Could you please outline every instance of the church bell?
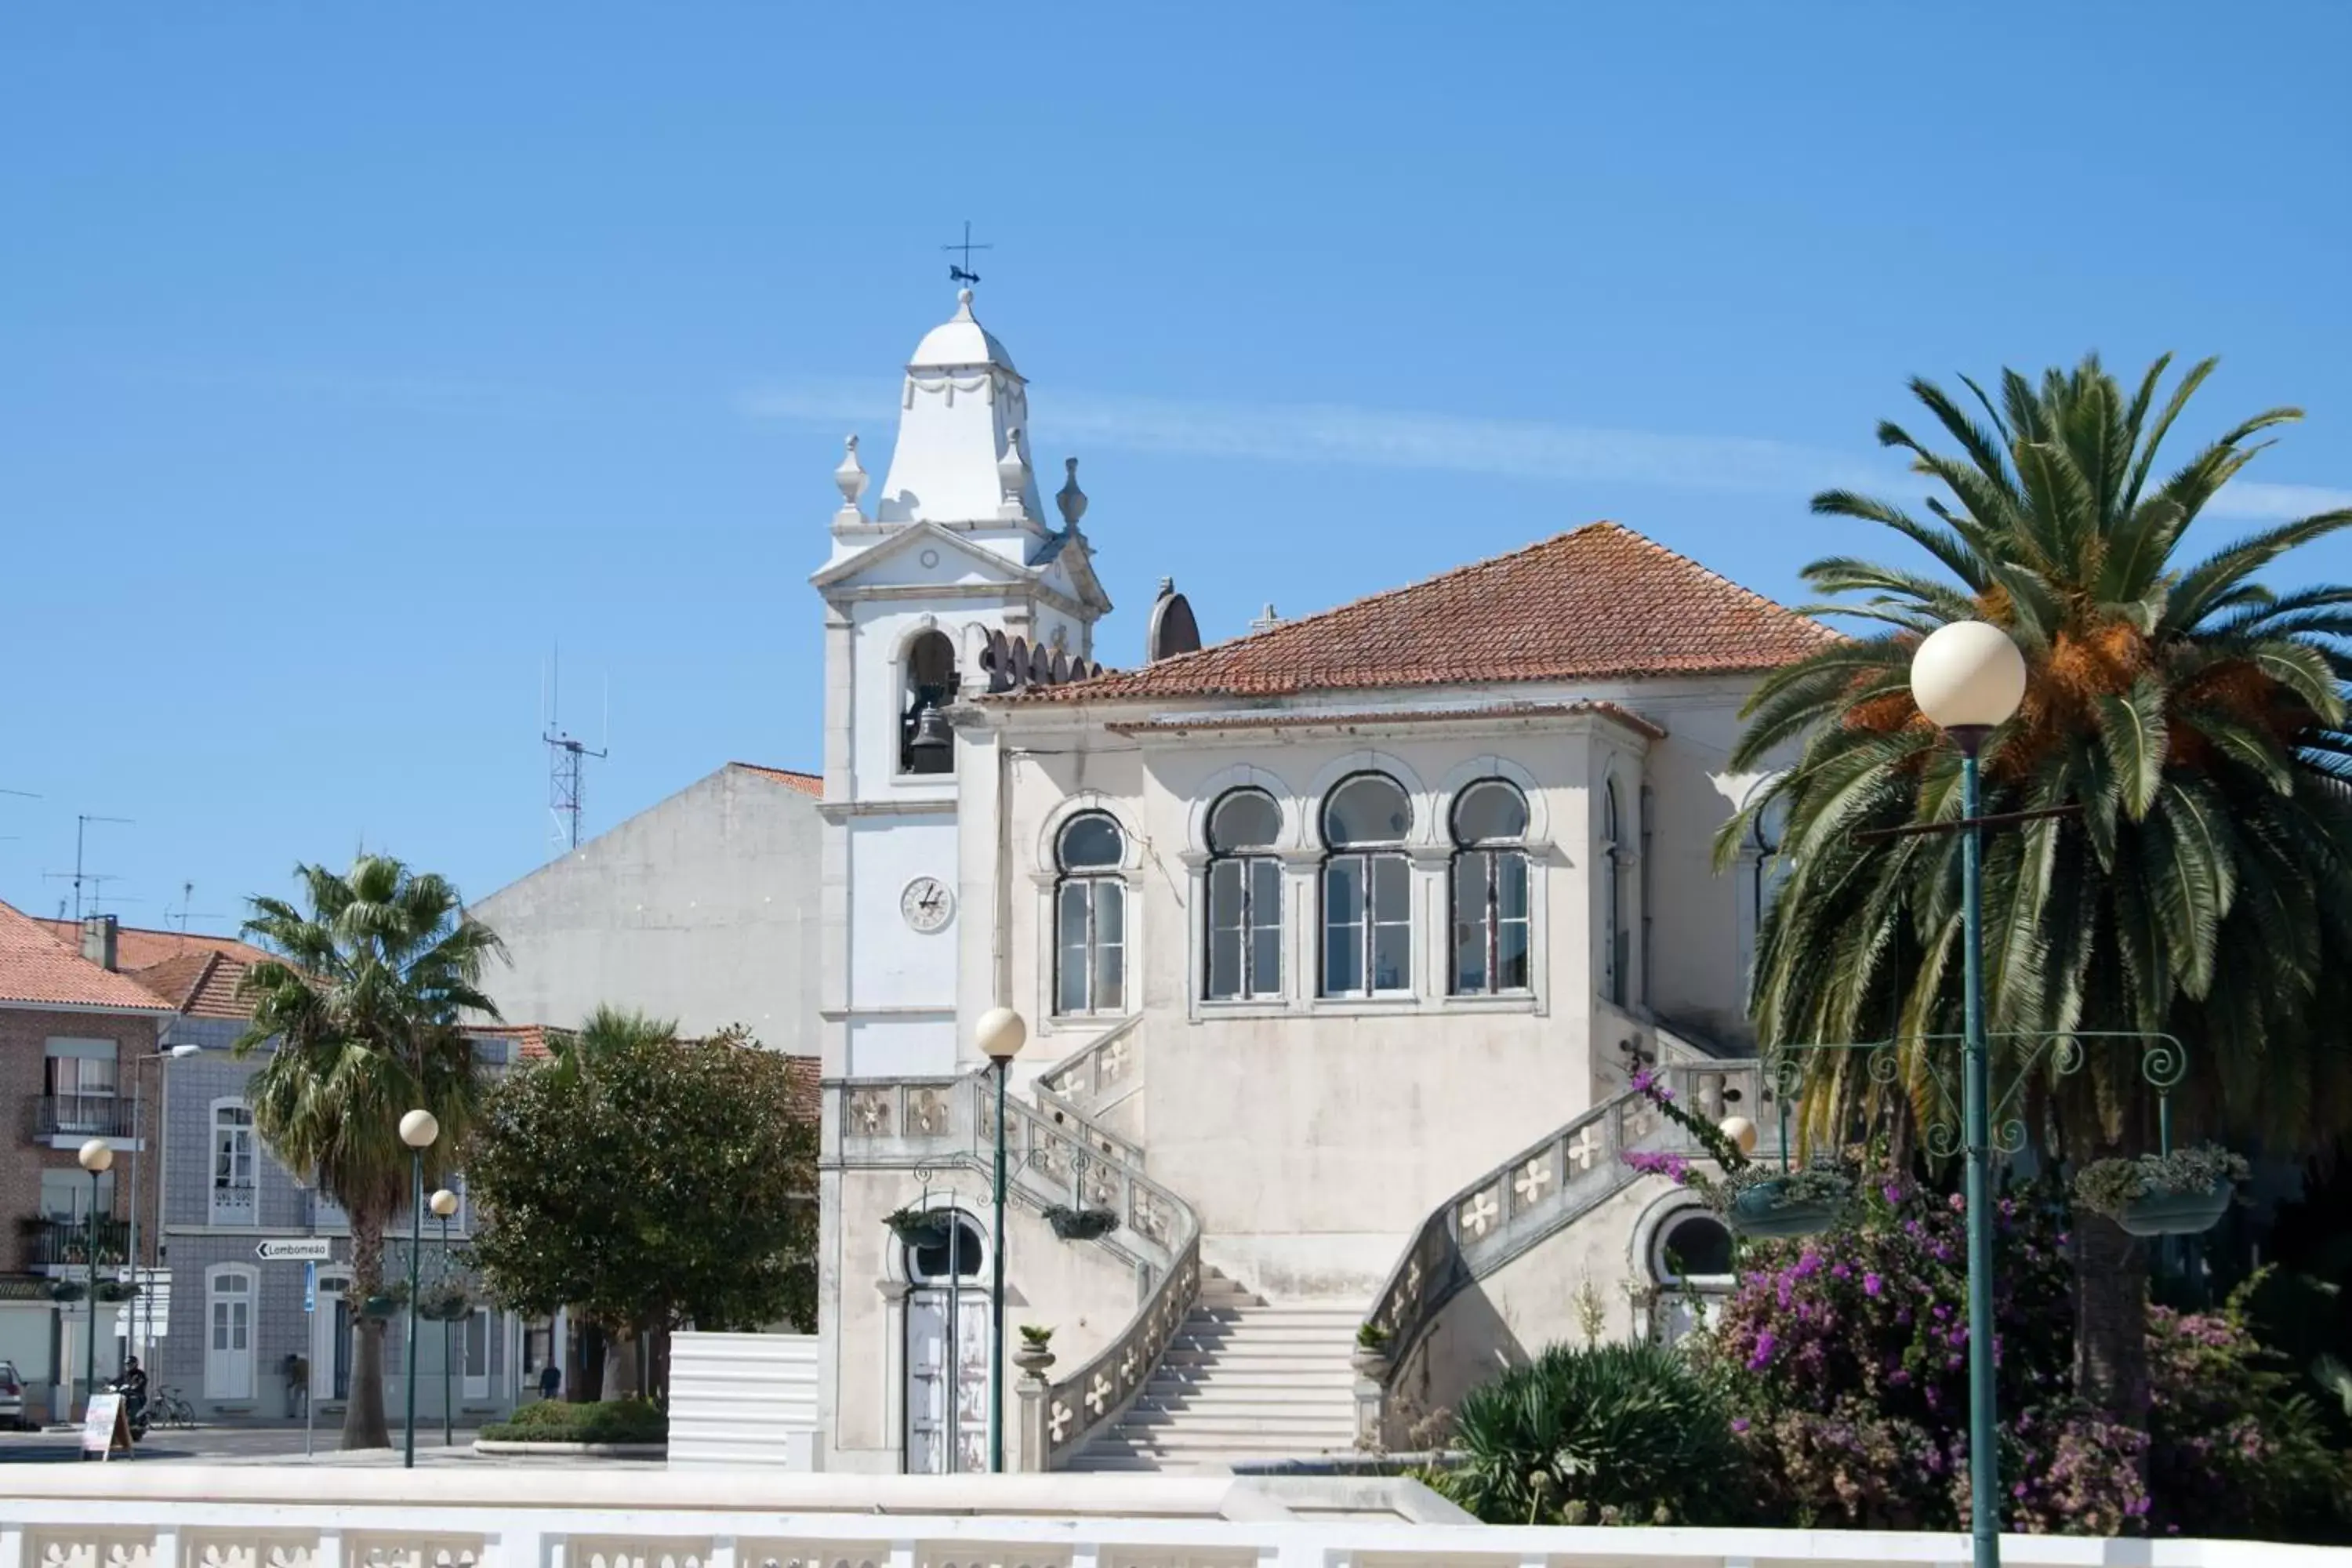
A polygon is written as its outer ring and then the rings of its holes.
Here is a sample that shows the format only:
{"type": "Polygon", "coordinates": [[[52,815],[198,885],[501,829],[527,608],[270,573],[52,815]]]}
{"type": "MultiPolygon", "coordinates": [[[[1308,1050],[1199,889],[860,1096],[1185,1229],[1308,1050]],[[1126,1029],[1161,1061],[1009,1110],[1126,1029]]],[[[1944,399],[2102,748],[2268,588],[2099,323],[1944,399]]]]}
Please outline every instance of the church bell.
{"type": "Polygon", "coordinates": [[[912,733],[908,742],[908,752],[916,753],[942,752],[951,746],[952,738],[945,715],[936,704],[927,701],[917,710],[912,733]]]}

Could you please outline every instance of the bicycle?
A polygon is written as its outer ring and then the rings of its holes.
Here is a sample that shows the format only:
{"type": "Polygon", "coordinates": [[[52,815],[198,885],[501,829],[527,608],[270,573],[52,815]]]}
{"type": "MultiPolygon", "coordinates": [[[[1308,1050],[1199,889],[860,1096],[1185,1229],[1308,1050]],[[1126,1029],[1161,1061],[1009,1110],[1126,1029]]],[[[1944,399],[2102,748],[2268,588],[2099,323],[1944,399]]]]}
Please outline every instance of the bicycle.
{"type": "Polygon", "coordinates": [[[158,1428],[179,1427],[192,1427],[196,1425],[196,1415],[193,1406],[175,1387],[167,1387],[159,1391],[152,1400],[148,1418],[150,1426],[158,1428]]]}

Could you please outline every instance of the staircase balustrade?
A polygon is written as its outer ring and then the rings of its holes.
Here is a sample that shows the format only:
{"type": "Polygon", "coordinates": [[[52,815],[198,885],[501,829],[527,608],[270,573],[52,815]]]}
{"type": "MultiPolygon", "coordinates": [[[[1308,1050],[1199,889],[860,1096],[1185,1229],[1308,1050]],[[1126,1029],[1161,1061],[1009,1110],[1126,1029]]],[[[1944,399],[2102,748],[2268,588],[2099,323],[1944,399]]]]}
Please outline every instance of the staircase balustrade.
{"type": "MultiPolygon", "coordinates": [[[[1367,1314],[1364,1323],[1381,1331],[1388,1369],[1380,1388],[1392,1387],[1416,1348],[1453,1295],[1536,1247],[1641,1177],[1622,1157],[1631,1152],[1705,1153],[1695,1138],[1642,1094],[1629,1090],[1602,1102],[1466,1184],[1429,1215],[1407,1244],[1367,1314]]],[[[1712,1121],[1738,1105],[1755,1107],[1761,1079],[1756,1061],[1671,1061],[1655,1071],[1675,1100],[1712,1121]]]]}

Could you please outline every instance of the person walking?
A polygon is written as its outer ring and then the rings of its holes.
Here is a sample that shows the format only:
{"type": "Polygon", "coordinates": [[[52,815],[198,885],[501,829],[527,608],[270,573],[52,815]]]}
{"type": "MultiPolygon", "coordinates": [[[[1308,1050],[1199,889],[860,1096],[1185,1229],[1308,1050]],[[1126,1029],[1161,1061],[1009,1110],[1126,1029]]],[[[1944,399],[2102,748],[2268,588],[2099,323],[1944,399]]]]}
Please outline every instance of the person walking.
{"type": "Polygon", "coordinates": [[[560,1367],[551,1360],[543,1368],[539,1379],[539,1391],[541,1398],[544,1401],[556,1398],[561,1387],[562,1376],[560,1367]]]}

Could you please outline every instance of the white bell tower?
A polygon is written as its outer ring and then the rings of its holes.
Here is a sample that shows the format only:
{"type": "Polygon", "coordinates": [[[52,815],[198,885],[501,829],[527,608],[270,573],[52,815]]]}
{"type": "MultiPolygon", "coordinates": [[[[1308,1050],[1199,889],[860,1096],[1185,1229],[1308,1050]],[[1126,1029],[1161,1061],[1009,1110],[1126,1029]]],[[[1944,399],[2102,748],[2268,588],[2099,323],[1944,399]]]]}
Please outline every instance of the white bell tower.
{"type": "Polygon", "coordinates": [[[877,495],[854,435],[834,476],[842,501],[832,521],[829,560],[812,578],[826,607],[823,1010],[826,1080],[950,1075],[969,1052],[958,1037],[958,926],[968,918],[992,919],[992,891],[965,887],[959,859],[959,815],[996,810],[992,754],[986,788],[963,778],[975,743],[948,721],[953,706],[1004,684],[1005,647],[1050,648],[1076,660],[1091,656],[1094,623],[1109,608],[1076,521],[1086,504],[1074,478],[1059,497],[1065,527],[1046,522],[1029,449],[1027,385],[1003,344],[978,322],[966,288],[951,318],[926,333],[904,369],[896,441],[877,495]]]}

